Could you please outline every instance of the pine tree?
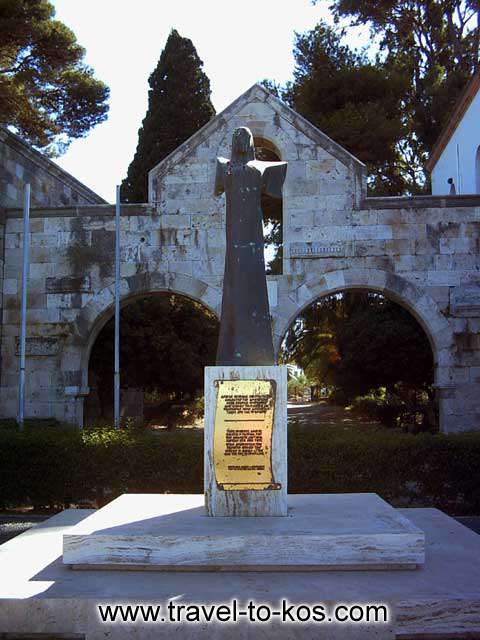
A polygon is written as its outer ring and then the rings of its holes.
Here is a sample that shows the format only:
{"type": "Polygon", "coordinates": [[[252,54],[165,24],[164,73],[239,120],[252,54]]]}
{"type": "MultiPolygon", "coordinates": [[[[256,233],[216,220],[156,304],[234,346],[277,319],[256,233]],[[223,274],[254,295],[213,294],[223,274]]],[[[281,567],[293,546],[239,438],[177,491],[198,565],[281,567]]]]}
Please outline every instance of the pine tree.
{"type": "Polygon", "coordinates": [[[47,0],[0,0],[0,125],[10,126],[30,143],[41,148],[50,155],[58,155],[64,152],[72,140],[84,137],[91,128],[107,118],[109,89],[104,83],[94,77],[93,70],[86,65],[84,60],[85,50],[79,45],[73,32],[63,23],[55,19],[55,7],[47,0]]]}
{"type": "MultiPolygon", "coordinates": [[[[314,4],[324,4],[331,11],[337,24],[342,24],[343,32],[348,32],[348,25],[357,27],[361,25],[370,27],[372,37],[371,44],[365,51],[378,67],[378,60],[382,61],[381,66],[389,73],[393,71],[403,79],[405,88],[401,97],[401,118],[404,130],[397,144],[398,158],[392,166],[397,169],[404,181],[404,190],[395,191],[395,185],[388,191],[392,195],[404,193],[428,192],[429,186],[424,167],[426,159],[443,128],[450,118],[458,98],[472,74],[480,70],[480,0],[349,0],[313,0],[314,4]]],[[[377,185],[384,177],[377,174],[375,195],[381,195],[377,185]]],[[[378,126],[372,126],[372,132],[376,135],[378,126]]]]}
{"type": "Polygon", "coordinates": [[[405,134],[405,128],[402,118],[402,101],[406,88],[403,78],[394,68],[388,68],[379,61],[372,63],[363,52],[358,52],[342,42],[342,33],[321,21],[314,29],[304,34],[296,34],[294,54],[296,64],[293,83],[289,84],[283,92],[283,98],[298,112],[367,165],[370,191],[372,195],[398,194],[409,190],[408,176],[404,176],[401,171],[398,144],[405,134]]]}
{"type": "Polygon", "coordinates": [[[146,202],[148,198],[148,172],[157,164],[211,119],[216,114],[210,99],[210,82],[203,70],[203,63],[190,39],[181,37],[176,30],[172,30],[169,36],[156,68],[149,77],[149,98],[147,112],[140,128],[137,149],[121,187],[121,196],[123,202],[146,202]]]}

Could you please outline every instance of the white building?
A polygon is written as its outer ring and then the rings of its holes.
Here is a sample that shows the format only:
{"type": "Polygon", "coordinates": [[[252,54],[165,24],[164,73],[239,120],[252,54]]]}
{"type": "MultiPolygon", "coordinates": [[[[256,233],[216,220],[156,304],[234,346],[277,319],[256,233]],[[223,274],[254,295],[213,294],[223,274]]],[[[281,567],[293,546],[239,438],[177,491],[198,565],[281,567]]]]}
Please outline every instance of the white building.
{"type": "Polygon", "coordinates": [[[464,194],[480,194],[480,75],[478,71],[469,82],[460,98],[450,119],[441,134],[433,149],[427,164],[427,168],[431,173],[433,195],[464,194]]]}

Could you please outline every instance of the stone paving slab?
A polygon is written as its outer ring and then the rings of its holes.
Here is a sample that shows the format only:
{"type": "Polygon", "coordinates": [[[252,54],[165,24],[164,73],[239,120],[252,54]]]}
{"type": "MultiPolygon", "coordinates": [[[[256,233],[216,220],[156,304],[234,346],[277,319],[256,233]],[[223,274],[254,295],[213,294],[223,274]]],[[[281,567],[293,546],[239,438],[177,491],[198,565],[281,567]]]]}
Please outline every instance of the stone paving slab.
{"type": "MultiPolygon", "coordinates": [[[[426,565],[417,571],[403,572],[259,573],[184,573],[72,571],[62,564],[62,537],[94,510],[67,510],[8,542],[0,547],[0,633],[87,633],[87,639],[101,637],[108,631],[110,638],[131,637],[132,625],[101,626],[98,619],[97,603],[144,602],[161,604],[170,601],[210,603],[227,602],[234,598],[277,604],[283,597],[292,602],[388,602],[396,619],[395,632],[413,638],[417,634],[437,634],[436,638],[447,638],[454,634],[480,633],[480,536],[436,509],[401,509],[401,513],[426,533],[426,565]]],[[[307,631],[305,627],[295,633],[288,624],[277,637],[362,638],[367,631],[360,627],[343,629],[343,635],[334,634],[331,627],[307,631]]],[[[182,637],[248,638],[245,628],[226,625],[213,635],[210,627],[193,625],[183,633],[176,627],[182,637]]],[[[150,624],[149,628],[135,629],[138,638],[169,637],[173,627],[150,624]]],[[[264,626],[264,637],[272,637],[264,626]]],[[[377,634],[369,637],[395,637],[377,634]]]]}

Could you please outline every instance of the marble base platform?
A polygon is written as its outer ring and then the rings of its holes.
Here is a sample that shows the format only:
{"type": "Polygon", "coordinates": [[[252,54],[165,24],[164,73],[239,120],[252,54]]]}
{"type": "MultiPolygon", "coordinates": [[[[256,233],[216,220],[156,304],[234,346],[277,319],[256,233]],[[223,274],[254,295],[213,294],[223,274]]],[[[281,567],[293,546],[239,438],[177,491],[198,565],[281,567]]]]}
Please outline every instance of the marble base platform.
{"type": "Polygon", "coordinates": [[[0,637],[17,638],[82,638],[89,640],[132,640],[153,640],[175,638],[202,640],[242,640],[259,637],[277,640],[312,638],[319,640],[380,640],[384,638],[391,640],[473,638],[480,636],[480,536],[436,509],[403,509],[398,511],[426,534],[426,562],[418,571],[343,571],[296,573],[239,572],[219,573],[168,573],[125,571],[71,571],[62,561],[63,535],[72,533],[93,515],[91,511],[69,509],[0,546],[0,637]],[[164,608],[172,601],[183,604],[198,603],[206,605],[231,602],[235,597],[243,607],[249,601],[277,606],[282,599],[295,603],[323,603],[329,607],[339,603],[388,603],[390,610],[389,624],[369,624],[343,625],[311,623],[289,624],[276,621],[256,625],[244,619],[236,623],[178,624],[144,622],[140,619],[129,624],[105,623],[99,618],[98,604],[127,603],[139,604],[154,603],[164,608]]]}
{"type": "Polygon", "coordinates": [[[400,513],[375,494],[289,495],[289,509],[287,517],[210,517],[206,515],[202,495],[125,494],[88,517],[63,539],[63,563],[78,569],[153,569],[167,571],[256,571],[414,569],[424,563],[425,549],[425,534],[400,513]]]}

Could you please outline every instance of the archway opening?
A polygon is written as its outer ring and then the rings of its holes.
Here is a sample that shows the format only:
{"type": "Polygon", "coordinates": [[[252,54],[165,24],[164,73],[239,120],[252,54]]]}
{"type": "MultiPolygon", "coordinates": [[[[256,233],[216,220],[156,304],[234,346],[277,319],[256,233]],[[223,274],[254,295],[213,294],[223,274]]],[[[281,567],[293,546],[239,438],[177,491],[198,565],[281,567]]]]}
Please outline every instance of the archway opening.
{"type": "Polygon", "coordinates": [[[300,312],[288,329],[282,343],[280,360],[289,365],[289,385],[290,413],[292,421],[348,428],[390,427],[412,432],[439,430],[434,386],[434,358],[428,335],[410,311],[376,291],[355,289],[328,295],[318,299],[300,312]]]}
{"type": "MultiPolygon", "coordinates": [[[[263,217],[266,273],[270,275],[282,275],[283,265],[283,200],[278,200],[266,194],[262,194],[261,202],[263,217]]],[[[264,161],[274,162],[281,161],[281,156],[279,151],[273,143],[263,137],[255,136],[254,141],[256,159],[264,161]]]]}
{"type": "MultiPolygon", "coordinates": [[[[172,428],[176,426],[194,426],[203,419],[203,367],[214,364],[218,337],[218,321],[215,315],[201,304],[185,296],[164,292],[128,300],[122,305],[120,324],[121,413],[123,423],[136,423],[158,428],[172,428]]],[[[113,416],[114,328],[114,318],[110,317],[98,334],[90,352],[88,374],[90,393],[85,402],[84,415],[84,425],[111,424],[113,416]]]]}

